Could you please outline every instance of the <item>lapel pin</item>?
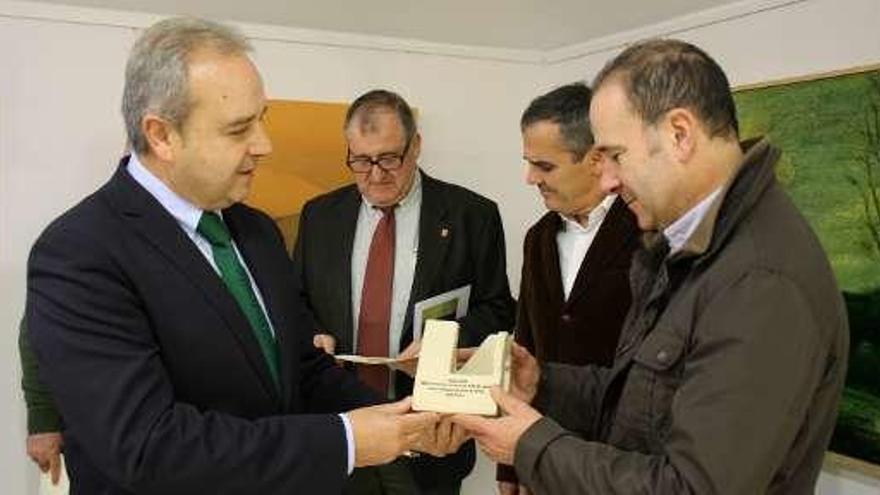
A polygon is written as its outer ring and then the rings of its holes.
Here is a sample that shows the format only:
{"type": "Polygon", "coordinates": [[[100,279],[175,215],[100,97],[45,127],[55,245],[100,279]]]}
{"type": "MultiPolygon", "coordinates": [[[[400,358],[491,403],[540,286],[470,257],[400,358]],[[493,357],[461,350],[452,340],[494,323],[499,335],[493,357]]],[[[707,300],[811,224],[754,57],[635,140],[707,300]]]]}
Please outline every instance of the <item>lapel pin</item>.
{"type": "Polygon", "coordinates": [[[440,234],[442,238],[445,238],[449,236],[449,229],[445,227],[441,228],[440,234]]]}

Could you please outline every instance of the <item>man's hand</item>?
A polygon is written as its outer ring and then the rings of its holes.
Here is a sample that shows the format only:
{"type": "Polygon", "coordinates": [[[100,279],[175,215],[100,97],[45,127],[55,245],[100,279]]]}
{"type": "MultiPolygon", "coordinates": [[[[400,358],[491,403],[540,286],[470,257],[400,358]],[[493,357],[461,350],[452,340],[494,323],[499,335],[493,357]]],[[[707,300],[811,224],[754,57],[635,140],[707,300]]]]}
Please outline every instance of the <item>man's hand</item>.
{"type": "MultiPolygon", "coordinates": [[[[540,367],[536,359],[531,355],[527,349],[514,342],[511,347],[511,382],[510,393],[521,400],[530,403],[535,397],[540,379],[540,367]]],[[[478,347],[457,349],[456,354],[457,365],[461,366],[476,352],[478,347]]]]}
{"type": "Polygon", "coordinates": [[[505,464],[513,465],[516,445],[525,431],[542,417],[540,413],[518,398],[496,387],[492,387],[491,392],[493,398],[505,415],[499,418],[495,419],[472,415],[454,415],[452,420],[466,429],[477,441],[482,449],[493,461],[505,464]]]}
{"type": "Polygon", "coordinates": [[[538,385],[540,380],[540,368],[537,361],[529,352],[526,348],[514,342],[511,347],[512,362],[511,365],[511,379],[510,394],[527,404],[532,402],[537,392],[538,385]]]}
{"type": "Polygon", "coordinates": [[[391,363],[390,366],[392,369],[400,371],[408,375],[409,377],[414,378],[416,372],[421,345],[420,340],[413,340],[397,357],[397,362],[391,363]]]}
{"type": "Polygon", "coordinates": [[[28,456],[37,464],[42,472],[49,472],[53,486],[59,482],[61,471],[61,461],[60,456],[63,446],[63,441],[61,433],[57,432],[49,432],[30,435],[27,437],[26,446],[28,456]]]}
{"type": "Polygon", "coordinates": [[[505,481],[498,481],[498,487],[499,495],[530,495],[528,488],[523,485],[518,484],[505,481]]]}
{"type": "Polygon", "coordinates": [[[409,413],[411,406],[411,397],[398,402],[353,410],[347,413],[352,427],[355,444],[355,466],[359,467],[386,464],[408,451],[418,449],[420,443],[426,429],[434,429],[439,420],[439,414],[429,412],[409,413]]]}
{"type": "Polygon", "coordinates": [[[313,338],[313,343],[316,348],[322,349],[328,354],[332,356],[335,352],[336,338],[329,334],[316,334],[313,338]]]}
{"type": "Polygon", "coordinates": [[[422,437],[415,449],[421,452],[427,453],[436,457],[443,457],[454,452],[458,451],[462,444],[470,438],[464,428],[457,424],[453,423],[451,416],[443,416],[437,424],[435,428],[430,428],[423,431],[422,437]]]}

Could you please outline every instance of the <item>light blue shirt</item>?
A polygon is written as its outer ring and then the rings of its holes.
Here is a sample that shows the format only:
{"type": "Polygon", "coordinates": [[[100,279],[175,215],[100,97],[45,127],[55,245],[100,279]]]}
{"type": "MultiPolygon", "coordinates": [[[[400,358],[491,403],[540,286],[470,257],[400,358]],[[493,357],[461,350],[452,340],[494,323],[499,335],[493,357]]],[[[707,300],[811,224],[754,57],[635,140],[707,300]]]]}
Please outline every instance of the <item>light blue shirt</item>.
{"type": "MultiPolygon", "coordinates": [[[[401,350],[399,346],[414,279],[419,243],[418,235],[422,196],[421,179],[421,172],[416,170],[410,190],[398,203],[394,211],[395,219],[395,244],[394,267],[388,349],[391,357],[397,356],[401,350]]],[[[351,262],[351,298],[353,321],[353,349],[357,350],[359,316],[364,280],[370,247],[375,230],[383,214],[363,197],[362,199],[355,232],[351,262]]],[[[390,383],[388,394],[395,387],[390,383]]]]}
{"type": "Polygon", "coordinates": [[[719,187],[686,213],[666,228],[663,233],[669,243],[670,251],[669,256],[681,250],[690,237],[694,232],[717,197],[723,189],[723,187],[719,187]]]}
{"type": "MultiPolygon", "coordinates": [[[[175,220],[184,232],[193,242],[218,275],[221,273],[214,259],[210,242],[196,230],[203,211],[199,208],[173,191],[142,164],[136,154],[132,154],[127,165],[127,171],[137,183],[150,193],[175,220]]],[[[275,332],[270,316],[266,310],[264,301],[251,273],[233,240],[232,245],[237,258],[247,274],[251,287],[266,318],[273,336],[275,332]]],[[[339,414],[344,426],[347,443],[348,465],[348,473],[352,472],[354,465],[354,457],[355,449],[353,433],[350,421],[346,414],[339,414]]],[[[217,214],[223,216],[218,210],[217,214]]]]}

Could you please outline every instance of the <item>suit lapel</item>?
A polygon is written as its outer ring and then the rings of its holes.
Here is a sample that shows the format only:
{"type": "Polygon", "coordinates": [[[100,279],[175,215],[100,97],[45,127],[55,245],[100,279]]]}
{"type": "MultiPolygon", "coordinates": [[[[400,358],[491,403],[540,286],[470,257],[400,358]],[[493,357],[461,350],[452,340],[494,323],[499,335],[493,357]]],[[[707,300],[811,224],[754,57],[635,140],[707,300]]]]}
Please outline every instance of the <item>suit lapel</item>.
{"type": "Polygon", "coordinates": [[[237,303],[207,260],[163,206],[131,177],[125,168],[128,159],[124,159],[113,178],[113,198],[128,223],[144,240],[162,254],[170,264],[180,270],[186,280],[190,281],[204,297],[206,301],[222,318],[238,340],[251,364],[257,372],[264,390],[272,397],[277,397],[267,366],[246,318],[238,307],[237,303]]]}
{"type": "Polygon", "coordinates": [[[623,200],[618,197],[612,204],[582,262],[566,306],[573,304],[586,294],[597,274],[605,270],[625,247],[627,242],[637,231],[632,224],[632,220],[626,216],[627,208],[623,200]]]}
{"type": "Polygon", "coordinates": [[[557,235],[562,227],[562,221],[557,213],[549,212],[542,227],[538,233],[537,243],[539,264],[536,265],[536,269],[544,279],[541,286],[549,289],[547,296],[549,301],[559,301],[559,304],[565,304],[564,290],[562,282],[557,235]]]}
{"type": "Polygon", "coordinates": [[[326,247],[326,276],[339,290],[340,296],[336,304],[344,314],[343,321],[343,328],[339,330],[348,341],[347,346],[356,352],[353,348],[353,335],[355,331],[353,325],[352,302],[352,278],[351,263],[355,233],[361,204],[361,197],[355,186],[350,186],[350,189],[342,199],[335,207],[336,211],[332,218],[338,218],[340,222],[338,226],[329,228],[332,236],[339,236],[326,247]]]}
{"type": "Polygon", "coordinates": [[[412,289],[410,293],[410,299],[403,329],[402,341],[404,345],[412,340],[412,327],[413,319],[412,308],[413,304],[431,295],[432,283],[436,277],[438,270],[442,269],[449,244],[453,236],[464,233],[454,232],[451,225],[447,220],[447,207],[443,195],[438,191],[436,181],[421,171],[422,196],[419,223],[419,245],[412,289]]]}

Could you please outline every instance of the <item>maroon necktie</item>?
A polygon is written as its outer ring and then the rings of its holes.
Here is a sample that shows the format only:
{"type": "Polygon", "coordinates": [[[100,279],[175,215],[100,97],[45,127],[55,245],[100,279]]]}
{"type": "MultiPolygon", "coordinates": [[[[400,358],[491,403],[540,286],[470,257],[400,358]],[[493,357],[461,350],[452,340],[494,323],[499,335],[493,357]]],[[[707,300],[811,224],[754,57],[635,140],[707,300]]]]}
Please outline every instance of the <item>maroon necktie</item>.
{"type": "MultiPolygon", "coordinates": [[[[389,356],[389,332],[394,270],[395,220],[393,207],[380,208],[383,215],[376,227],[370,246],[362,292],[358,324],[358,353],[363,356],[389,356]]],[[[361,380],[384,395],[388,393],[389,375],[387,367],[378,365],[365,365],[358,367],[361,380]]]]}

